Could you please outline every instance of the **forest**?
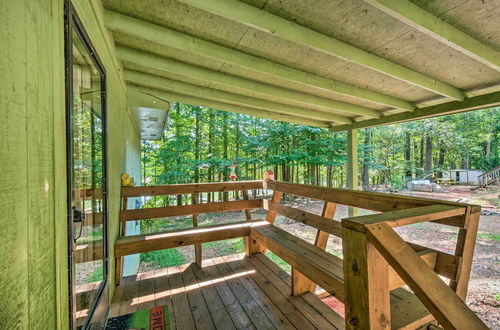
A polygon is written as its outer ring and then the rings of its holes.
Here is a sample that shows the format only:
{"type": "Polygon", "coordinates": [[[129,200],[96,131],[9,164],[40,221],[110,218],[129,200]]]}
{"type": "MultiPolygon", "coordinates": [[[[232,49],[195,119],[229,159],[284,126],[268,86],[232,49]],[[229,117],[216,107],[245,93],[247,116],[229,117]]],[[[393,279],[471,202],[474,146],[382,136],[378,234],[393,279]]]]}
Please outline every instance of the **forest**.
{"type": "MultiPolygon", "coordinates": [[[[262,179],[265,169],[273,169],[277,180],[343,188],[346,184],[346,133],[333,133],[324,129],[270,120],[173,102],[162,140],[142,141],[142,185],[153,185],[181,183],[227,181],[230,175],[230,165],[236,165],[237,180],[262,179]]],[[[458,168],[488,170],[500,164],[499,146],[500,130],[500,107],[360,130],[358,136],[360,179],[364,190],[369,190],[370,186],[383,184],[400,189],[409,178],[421,178],[430,173],[438,177],[443,170],[458,168]]]]}

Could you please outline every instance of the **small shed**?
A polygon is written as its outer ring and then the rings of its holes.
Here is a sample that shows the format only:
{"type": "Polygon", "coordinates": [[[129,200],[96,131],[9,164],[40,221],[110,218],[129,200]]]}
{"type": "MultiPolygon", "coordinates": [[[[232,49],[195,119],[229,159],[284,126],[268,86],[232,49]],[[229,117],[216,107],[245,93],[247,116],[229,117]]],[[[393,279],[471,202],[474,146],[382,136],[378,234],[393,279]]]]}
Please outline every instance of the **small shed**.
{"type": "Polygon", "coordinates": [[[456,181],[456,183],[469,184],[469,183],[478,184],[478,178],[482,173],[483,175],[483,171],[478,170],[456,169],[451,169],[453,170],[445,171],[443,172],[442,177],[446,179],[452,179],[456,181]]]}

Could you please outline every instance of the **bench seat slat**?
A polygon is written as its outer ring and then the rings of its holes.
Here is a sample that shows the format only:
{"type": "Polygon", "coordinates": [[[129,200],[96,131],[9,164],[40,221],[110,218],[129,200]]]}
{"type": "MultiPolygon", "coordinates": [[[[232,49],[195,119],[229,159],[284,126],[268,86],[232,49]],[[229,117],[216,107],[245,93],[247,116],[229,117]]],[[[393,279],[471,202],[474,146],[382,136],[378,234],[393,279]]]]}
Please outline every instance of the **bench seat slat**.
{"type": "Polygon", "coordinates": [[[259,228],[252,228],[251,233],[251,238],[260,242],[279,257],[283,259],[292,266],[326,290],[336,296],[339,300],[343,301],[344,297],[344,289],[342,260],[339,258],[317,247],[302,240],[275,226],[267,226],[259,228]]]}
{"type": "Polygon", "coordinates": [[[205,226],[161,233],[120,237],[115,243],[115,257],[119,257],[133,254],[196,244],[240,237],[249,236],[251,227],[265,226],[269,226],[269,222],[262,220],[253,220],[251,221],[237,222],[228,224],[209,226],[205,226]]]}

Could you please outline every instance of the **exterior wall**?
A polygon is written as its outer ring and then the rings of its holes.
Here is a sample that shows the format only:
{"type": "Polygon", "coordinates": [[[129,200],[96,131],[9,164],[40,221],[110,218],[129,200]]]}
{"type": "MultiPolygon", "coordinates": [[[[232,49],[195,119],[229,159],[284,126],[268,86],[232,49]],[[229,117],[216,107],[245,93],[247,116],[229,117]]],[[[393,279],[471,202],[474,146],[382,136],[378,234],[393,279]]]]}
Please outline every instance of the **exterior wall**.
{"type": "MultiPolygon", "coordinates": [[[[17,0],[13,1],[0,1],[0,20],[2,24],[0,31],[0,161],[2,180],[0,187],[0,307],[0,329],[64,329],[68,327],[68,301],[66,211],[66,178],[64,84],[64,0],[17,0]]],[[[139,148],[139,133],[126,107],[125,88],[120,77],[120,68],[113,60],[113,51],[106,43],[107,33],[103,28],[101,16],[101,2],[97,0],[75,0],[73,3],[107,72],[109,212],[110,270],[114,269],[113,244],[118,234],[118,223],[120,175],[125,170],[125,144],[128,140],[130,145],[139,148]]],[[[110,272],[110,284],[114,283],[114,271],[110,272]]],[[[110,285],[110,296],[115,289],[110,285]]]]}
{"type": "MultiPolygon", "coordinates": [[[[140,185],[141,181],[141,162],[140,145],[138,146],[127,141],[125,159],[126,160],[125,171],[133,177],[137,185],[140,185]]],[[[140,254],[124,256],[123,276],[129,276],[137,273],[140,261],[140,254]]],[[[126,227],[125,231],[126,235],[133,235],[140,234],[140,221],[129,221],[125,223],[126,227]]],[[[141,203],[141,198],[128,198],[128,209],[135,209],[137,203],[141,203]]]]}

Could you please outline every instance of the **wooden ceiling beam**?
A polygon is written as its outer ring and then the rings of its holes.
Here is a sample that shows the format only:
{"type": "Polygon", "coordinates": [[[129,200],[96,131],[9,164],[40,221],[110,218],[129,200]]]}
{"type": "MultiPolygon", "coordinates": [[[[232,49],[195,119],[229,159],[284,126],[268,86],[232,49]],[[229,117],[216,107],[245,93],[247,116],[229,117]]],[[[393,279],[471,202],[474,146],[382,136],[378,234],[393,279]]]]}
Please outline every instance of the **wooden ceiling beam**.
{"type": "Polygon", "coordinates": [[[500,92],[492,93],[469,98],[463,101],[456,101],[422,108],[411,113],[400,113],[392,115],[389,115],[380,119],[368,120],[359,121],[350,125],[343,125],[332,127],[330,130],[334,132],[338,132],[346,130],[363,128],[397,123],[445,115],[462,112],[473,110],[483,109],[500,106],[500,92]]]}
{"type": "Polygon", "coordinates": [[[280,98],[286,101],[294,100],[299,104],[309,104],[325,110],[335,110],[352,114],[356,114],[372,118],[379,118],[383,115],[378,111],[352,104],[333,100],[305,93],[279,87],[223,73],[163,57],[119,45],[116,49],[117,57],[123,61],[133,63],[145,68],[149,68],[187,77],[195,78],[209,83],[213,82],[227,86],[232,90],[236,91],[241,89],[266,96],[271,96],[280,98]]]}
{"type": "Polygon", "coordinates": [[[408,111],[416,110],[414,103],[367,89],[336,81],[280,64],[230,48],[197,38],[138,19],[110,11],[105,11],[105,23],[110,30],[117,31],[160,45],[171,47],[184,51],[221,61],[247,69],[259,72],[304,85],[327,91],[333,92],[391,107],[408,111]]]}
{"type": "Polygon", "coordinates": [[[323,52],[377,71],[441,95],[462,101],[466,97],[462,90],[423,74],[348,44],[266,11],[237,0],[178,0],[189,5],[240,23],[293,42],[323,52]]]}
{"type": "Polygon", "coordinates": [[[303,118],[291,115],[286,115],[273,112],[260,110],[216,101],[208,100],[203,98],[159,90],[150,88],[131,85],[130,84],[126,86],[128,91],[133,98],[136,95],[144,94],[157,97],[172,102],[180,102],[188,104],[202,106],[219,110],[249,115],[269,119],[305,125],[326,128],[331,127],[333,123],[308,119],[303,118]]]}
{"type": "Polygon", "coordinates": [[[423,33],[468,56],[488,66],[497,71],[500,71],[500,52],[491,48],[474,38],[461,31],[418,6],[407,0],[363,0],[366,2],[385,13],[418,30],[423,33]]]}
{"type": "Polygon", "coordinates": [[[125,80],[136,85],[158,89],[191,96],[199,96],[209,100],[218,101],[230,104],[239,105],[255,109],[294,115],[300,117],[339,123],[344,124],[349,124],[354,121],[346,117],[318,111],[311,110],[283,104],[231,93],[201,86],[186,83],[137,71],[125,70],[124,75],[125,80]]]}

